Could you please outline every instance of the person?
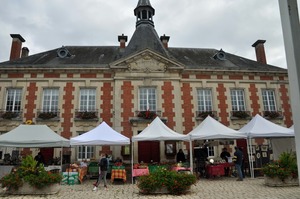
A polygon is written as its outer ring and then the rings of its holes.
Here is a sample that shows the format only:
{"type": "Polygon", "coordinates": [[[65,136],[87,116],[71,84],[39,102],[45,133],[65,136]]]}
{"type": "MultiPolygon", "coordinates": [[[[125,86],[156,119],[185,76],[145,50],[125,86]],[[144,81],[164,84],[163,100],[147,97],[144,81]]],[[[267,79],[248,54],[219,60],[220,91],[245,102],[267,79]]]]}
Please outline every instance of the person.
{"type": "Polygon", "coordinates": [[[242,150],[241,152],[238,147],[235,147],[235,154],[234,152],[235,160],[235,166],[237,171],[238,177],[237,181],[243,181],[243,177],[241,169],[243,156],[242,150]]]}
{"type": "Polygon", "coordinates": [[[181,162],[185,162],[185,154],[184,154],[182,149],[179,149],[178,153],[177,154],[176,159],[177,163],[181,162]]]}
{"type": "Polygon", "coordinates": [[[108,155],[103,153],[102,152],[101,157],[99,163],[99,175],[97,181],[93,184],[94,186],[93,191],[96,191],[97,190],[101,180],[103,177],[104,187],[107,188],[107,185],[106,178],[109,164],[108,155]]]}
{"type": "Polygon", "coordinates": [[[239,147],[239,149],[243,154],[242,162],[241,169],[243,178],[245,178],[245,160],[244,156],[243,149],[242,147],[239,147]]]}
{"type": "Polygon", "coordinates": [[[115,161],[115,163],[122,163],[122,159],[119,157],[117,157],[115,161]]]}
{"type": "Polygon", "coordinates": [[[36,162],[37,160],[37,166],[41,165],[39,164],[44,164],[44,158],[41,152],[40,152],[35,156],[34,160],[35,159],[36,162]]]}
{"type": "MultiPolygon", "coordinates": [[[[228,162],[228,157],[230,157],[230,153],[228,152],[226,147],[224,147],[221,154],[220,155],[221,158],[227,162],[228,162]]],[[[229,176],[229,173],[230,167],[226,167],[228,166],[224,167],[225,176],[229,176]]]]}

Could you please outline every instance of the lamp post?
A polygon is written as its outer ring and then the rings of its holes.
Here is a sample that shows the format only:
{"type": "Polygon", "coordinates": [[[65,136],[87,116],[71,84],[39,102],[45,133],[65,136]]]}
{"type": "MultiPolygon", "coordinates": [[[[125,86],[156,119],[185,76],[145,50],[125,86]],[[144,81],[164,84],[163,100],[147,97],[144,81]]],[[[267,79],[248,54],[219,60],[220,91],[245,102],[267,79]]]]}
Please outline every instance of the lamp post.
{"type": "MultiPolygon", "coordinates": [[[[292,110],[294,125],[295,137],[297,157],[297,164],[300,165],[300,123],[295,121],[298,121],[300,117],[300,55],[299,57],[300,51],[300,30],[298,10],[297,4],[297,0],[278,0],[279,4],[283,34],[286,56],[287,60],[288,72],[290,91],[292,110]]],[[[298,168],[298,176],[300,176],[300,168],[298,168]]]]}

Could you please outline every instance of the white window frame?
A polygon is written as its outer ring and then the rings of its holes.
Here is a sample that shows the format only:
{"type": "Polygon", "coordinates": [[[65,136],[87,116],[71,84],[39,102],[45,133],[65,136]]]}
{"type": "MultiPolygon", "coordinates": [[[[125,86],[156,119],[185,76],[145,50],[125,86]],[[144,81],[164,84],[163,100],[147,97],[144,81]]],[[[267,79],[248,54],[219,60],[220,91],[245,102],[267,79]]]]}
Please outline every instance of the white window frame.
{"type": "Polygon", "coordinates": [[[275,92],[273,89],[262,89],[262,96],[264,111],[277,111],[276,103],[275,92]]]}
{"type": "MultiPolygon", "coordinates": [[[[95,151],[95,146],[87,146],[81,145],[83,146],[78,146],[77,149],[77,160],[80,161],[85,160],[90,161],[93,157],[94,159],[95,151]],[[84,151],[81,150],[85,149],[84,150],[84,151]]],[[[84,134],[84,132],[79,132],[78,135],[84,134]]]]}
{"type": "Polygon", "coordinates": [[[231,97],[232,111],[246,111],[246,105],[245,98],[245,94],[243,89],[231,89],[230,92],[231,97]]]}
{"type": "Polygon", "coordinates": [[[140,87],[139,90],[139,110],[142,111],[148,111],[146,110],[152,111],[156,111],[157,104],[157,92],[155,87],[140,87]]]}
{"type": "Polygon", "coordinates": [[[6,92],[6,99],[5,110],[7,111],[16,112],[20,112],[21,110],[22,94],[22,89],[20,88],[8,88],[6,92]],[[8,99],[11,98],[13,99],[9,101],[13,102],[12,103],[12,105],[8,105],[8,99]],[[19,103],[19,105],[16,104],[19,103]]]}
{"type": "Polygon", "coordinates": [[[82,111],[95,111],[96,109],[96,89],[94,88],[82,88],[80,89],[79,104],[79,110],[82,111]],[[83,98],[86,97],[85,99],[83,98]]]}
{"type": "Polygon", "coordinates": [[[57,112],[58,110],[59,93],[59,89],[57,88],[44,88],[43,91],[42,111],[45,112],[57,112]],[[49,102],[48,104],[45,102],[49,102]]]}
{"type": "Polygon", "coordinates": [[[200,112],[213,111],[213,107],[212,94],[212,90],[210,89],[197,89],[197,93],[198,107],[198,111],[200,112]]]}

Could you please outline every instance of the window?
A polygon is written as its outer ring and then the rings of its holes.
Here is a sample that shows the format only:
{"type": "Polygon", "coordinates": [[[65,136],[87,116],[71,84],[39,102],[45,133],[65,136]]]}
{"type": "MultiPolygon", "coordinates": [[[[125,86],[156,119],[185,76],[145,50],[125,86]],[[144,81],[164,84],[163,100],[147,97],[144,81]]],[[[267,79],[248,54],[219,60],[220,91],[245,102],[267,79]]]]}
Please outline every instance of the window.
{"type": "MultiPolygon", "coordinates": [[[[84,159],[88,160],[92,158],[94,158],[94,146],[78,146],[78,150],[77,157],[78,160],[82,160],[84,159]]],[[[83,134],[85,132],[79,132],[79,135],[83,134]]]]}
{"type": "Polygon", "coordinates": [[[42,111],[45,112],[57,112],[58,110],[58,98],[59,93],[58,89],[51,88],[47,88],[43,90],[43,100],[42,111]]]}
{"type": "Polygon", "coordinates": [[[210,89],[199,89],[197,90],[198,104],[198,111],[201,112],[212,111],[212,93],[210,89]]]}
{"type": "Polygon", "coordinates": [[[263,101],[264,111],[276,111],[275,95],[274,90],[271,90],[265,89],[263,90],[262,91],[262,97],[263,101]]]}
{"type": "Polygon", "coordinates": [[[215,151],[214,146],[209,146],[208,148],[207,146],[208,153],[208,157],[214,157],[215,155],[215,151]]]}
{"type": "Polygon", "coordinates": [[[148,110],[152,111],[156,111],[156,90],[155,88],[151,88],[147,87],[149,88],[140,88],[139,92],[139,97],[140,111],[146,111],[148,110]]]}
{"type": "Polygon", "coordinates": [[[244,95],[244,91],[242,89],[239,89],[235,90],[231,90],[231,99],[232,107],[232,111],[246,111],[245,104],[244,95]]]}
{"type": "Polygon", "coordinates": [[[15,112],[20,112],[21,110],[21,103],[22,93],[22,89],[16,89],[12,88],[7,90],[6,101],[6,111],[15,112]]]}
{"type": "Polygon", "coordinates": [[[80,111],[95,111],[96,109],[96,90],[94,89],[80,89],[80,108],[79,106],[80,111]]]}

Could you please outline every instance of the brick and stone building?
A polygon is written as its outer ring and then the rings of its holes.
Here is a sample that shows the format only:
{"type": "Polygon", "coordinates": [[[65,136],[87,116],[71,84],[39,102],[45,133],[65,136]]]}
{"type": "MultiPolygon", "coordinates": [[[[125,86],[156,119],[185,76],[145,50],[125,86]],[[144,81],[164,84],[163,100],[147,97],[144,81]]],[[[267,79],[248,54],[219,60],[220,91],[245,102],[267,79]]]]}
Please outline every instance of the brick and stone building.
{"type": "MultiPolygon", "coordinates": [[[[173,130],[180,133],[186,134],[202,122],[205,115],[209,114],[228,127],[235,129],[239,129],[243,126],[256,114],[260,114],[278,124],[289,127],[293,124],[290,102],[288,78],[286,69],[267,64],[264,46],[265,40],[258,40],[253,44],[258,60],[251,60],[222,50],[203,48],[177,48],[168,46],[170,37],[164,34],[158,35],[154,26],[154,20],[155,10],[151,5],[149,0],[139,0],[134,12],[136,19],[136,28],[130,39],[122,33],[117,37],[119,44],[115,46],[64,46],[29,56],[29,48],[22,48],[22,43],[26,41],[20,34],[11,34],[12,44],[10,60],[0,63],[0,103],[1,107],[0,122],[0,132],[5,133],[30,119],[36,124],[46,124],[53,130],[65,138],[71,138],[92,129],[104,121],[117,131],[130,138],[140,132],[150,123],[152,118],[145,118],[141,116],[157,115],[173,130]],[[6,117],[9,113],[13,113],[13,117],[6,117]]],[[[135,145],[135,152],[134,161],[174,161],[175,154],[165,154],[165,144],[173,144],[176,149],[182,148],[187,154],[189,149],[187,142],[142,142],[135,145]]],[[[64,157],[71,157],[71,161],[76,161],[80,159],[98,159],[101,150],[128,161],[130,157],[126,152],[129,148],[118,146],[81,146],[63,150],[64,157]]],[[[211,141],[210,155],[217,157],[224,145],[228,147],[235,145],[245,146],[245,141],[241,140],[221,141],[211,141]]],[[[60,156],[61,149],[43,149],[45,153],[51,154],[55,157],[60,156]]],[[[252,144],[269,146],[268,141],[264,139],[255,139],[252,144]]],[[[36,149],[18,149],[24,154],[36,153],[36,149]]],[[[200,141],[194,143],[195,147],[202,143],[200,141]]]]}

